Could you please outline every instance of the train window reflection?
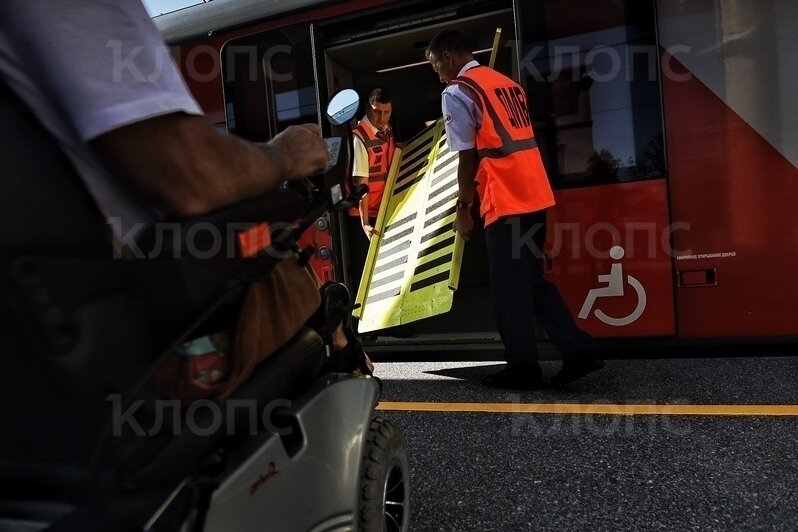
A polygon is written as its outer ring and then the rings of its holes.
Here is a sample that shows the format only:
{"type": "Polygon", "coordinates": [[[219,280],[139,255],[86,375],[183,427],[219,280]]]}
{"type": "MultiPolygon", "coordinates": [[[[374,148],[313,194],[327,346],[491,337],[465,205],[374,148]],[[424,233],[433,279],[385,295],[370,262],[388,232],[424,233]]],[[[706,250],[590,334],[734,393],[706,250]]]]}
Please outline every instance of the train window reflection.
{"type": "Polygon", "coordinates": [[[653,2],[602,0],[546,0],[525,7],[525,22],[521,69],[529,91],[530,112],[535,123],[536,133],[554,185],[559,188],[663,177],[666,171],[664,148],[658,63],[653,2]]]}
{"type": "Polygon", "coordinates": [[[235,40],[228,44],[223,51],[226,107],[229,131],[252,141],[266,141],[290,125],[317,121],[317,105],[309,27],[306,23],[235,40]]]}

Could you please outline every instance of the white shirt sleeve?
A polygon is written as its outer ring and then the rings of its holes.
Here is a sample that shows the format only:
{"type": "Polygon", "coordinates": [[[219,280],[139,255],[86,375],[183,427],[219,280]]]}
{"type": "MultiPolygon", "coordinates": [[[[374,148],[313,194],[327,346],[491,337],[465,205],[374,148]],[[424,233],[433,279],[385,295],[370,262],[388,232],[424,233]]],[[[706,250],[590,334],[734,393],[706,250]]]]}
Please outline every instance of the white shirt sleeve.
{"type": "Polygon", "coordinates": [[[358,136],[353,135],[354,158],[353,171],[353,176],[357,177],[368,178],[369,174],[368,154],[365,146],[358,136]]]}
{"type": "Polygon", "coordinates": [[[191,114],[202,114],[198,105],[187,89],[157,29],[139,0],[92,0],[48,2],[21,0],[3,0],[0,10],[0,32],[9,36],[20,64],[58,106],[83,140],[89,140],[114,129],[153,117],[179,111],[191,114]]]}
{"type": "Polygon", "coordinates": [[[442,93],[442,109],[447,137],[447,143],[451,151],[460,151],[475,148],[476,129],[481,125],[482,118],[481,111],[472,96],[468,94],[457,84],[452,84],[442,93]]]}
{"type": "Polygon", "coordinates": [[[108,173],[86,141],[123,126],[157,116],[177,112],[203,114],[187,89],[157,29],[139,0],[63,0],[55,1],[1,0],[0,5],[0,77],[29,107],[55,138],[76,169],[118,237],[128,239],[161,215],[137,198],[117,179],[108,173]]]}

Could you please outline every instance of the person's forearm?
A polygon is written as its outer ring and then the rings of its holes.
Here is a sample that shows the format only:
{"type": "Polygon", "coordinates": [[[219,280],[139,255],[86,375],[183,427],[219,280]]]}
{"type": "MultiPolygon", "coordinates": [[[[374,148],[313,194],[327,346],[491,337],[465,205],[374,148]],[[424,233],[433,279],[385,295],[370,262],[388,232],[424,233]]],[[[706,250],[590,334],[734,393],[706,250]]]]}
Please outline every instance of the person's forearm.
{"type": "Polygon", "coordinates": [[[362,198],[359,205],[359,210],[361,222],[363,226],[369,225],[369,193],[366,193],[362,198]]]}
{"type": "MultiPolygon", "coordinates": [[[[278,144],[253,144],[217,130],[202,117],[176,113],[151,119],[120,128],[94,139],[91,143],[109,170],[119,178],[136,194],[155,207],[170,215],[187,216],[202,214],[244,199],[275,190],[281,182],[307,168],[297,168],[296,156],[278,144]]],[[[317,158],[314,145],[307,153],[317,158]]]]}
{"type": "MultiPolygon", "coordinates": [[[[365,226],[369,224],[369,193],[367,192],[362,197],[358,205],[359,214],[362,226],[365,226]]],[[[369,177],[355,174],[353,177],[354,183],[357,186],[364,184],[368,186],[368,178],[369,177]]]]}
{"type": "Polygon", "coordinates": [[[458,173],[458,187],[459,191],[458,200],[468,203],[473,201],[475,194],[475,188],[474,184],[476,176],[478,164],[477,155],[475,150],[464,150],[459,152],[458,173]]]}

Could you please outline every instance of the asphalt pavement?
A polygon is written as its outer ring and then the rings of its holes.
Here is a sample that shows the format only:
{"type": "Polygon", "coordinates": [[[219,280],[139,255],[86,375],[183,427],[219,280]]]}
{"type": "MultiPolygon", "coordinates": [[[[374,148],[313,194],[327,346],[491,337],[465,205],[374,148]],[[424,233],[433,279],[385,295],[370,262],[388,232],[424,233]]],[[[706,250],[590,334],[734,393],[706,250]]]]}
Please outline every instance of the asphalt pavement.
{"type": "MultiPolygon", "coordinates": [[[[785,415],[682,415],[677,408],[665,408],[662,415],[578,414],[571,413],[551,414],[483,412],[421,412],[411,411],[381,411],[401,427],[407,440],[411,469],[411,531],[646,530],[797,530],[798,518],[798,408],[785,415]]],[[[631,405],[660,405],[672,407],[695,405],[759,405],[767,413],[772,405],[798,405],[798,357],[752,358],[617,360],[565,389],[522,392],[494,390],[481,386],[479,378],[502,367],[495,362],[379,363],[376,373],[385,383],[382,406],[403,402],[443,408],[454,403],[484,403],[502,405],[616,405],[620,411],[631,405]]],[[[550,377],[559,369],[558,362],[545,362],[543,371],[550,377]]]]}

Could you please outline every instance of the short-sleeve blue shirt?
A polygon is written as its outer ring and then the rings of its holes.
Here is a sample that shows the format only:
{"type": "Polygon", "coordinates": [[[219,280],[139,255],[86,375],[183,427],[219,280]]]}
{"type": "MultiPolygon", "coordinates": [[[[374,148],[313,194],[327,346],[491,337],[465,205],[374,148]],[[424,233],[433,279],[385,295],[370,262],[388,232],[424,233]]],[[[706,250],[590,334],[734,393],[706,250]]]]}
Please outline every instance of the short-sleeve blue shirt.
{"type": "MultiPolygon", "coordinates": [[[[476,131],[482,124],[482,115],[480,107],[477,101],[478,96],[460,83],[449,83],[442,94],[442,110],[447,137],[447,143],[451,151],[461,151],[476,148],[476,131]]],[[[479,66],[478,61],[474,60],[465,65],[458,73],[458,77],[463,75],[467,70],[479,66]]]]}

